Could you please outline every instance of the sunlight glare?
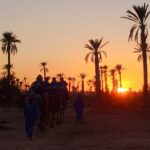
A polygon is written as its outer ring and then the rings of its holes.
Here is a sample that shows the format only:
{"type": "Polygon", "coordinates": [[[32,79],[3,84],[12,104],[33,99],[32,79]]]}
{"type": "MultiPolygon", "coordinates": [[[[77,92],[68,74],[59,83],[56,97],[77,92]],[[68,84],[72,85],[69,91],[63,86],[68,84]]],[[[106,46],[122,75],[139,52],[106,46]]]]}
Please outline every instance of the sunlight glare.
{"type": "Polygon", "coordinates": [[[127,91],[127,89],[122,87],[123,88],[118,88],[118,92],[121,93],[123,93],[127,91]]]}

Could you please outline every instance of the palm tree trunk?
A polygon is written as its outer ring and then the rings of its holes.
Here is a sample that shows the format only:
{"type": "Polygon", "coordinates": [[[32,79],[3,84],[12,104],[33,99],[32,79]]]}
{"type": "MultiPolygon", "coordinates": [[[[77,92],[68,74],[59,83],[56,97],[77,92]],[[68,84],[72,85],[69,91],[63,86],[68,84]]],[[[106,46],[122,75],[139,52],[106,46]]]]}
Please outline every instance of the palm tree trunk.
{"type": "Polygon", "coordinates": [[[46,79],[46,71],[45,67],[43,68],[44,72],[44,82],[46,79]]]}
{"type": "Polygon", "coordinates": [[[9,43],[7,48],[8,56],[8,76],[7,74],[8,82],[8,86],[10,86],[10,71],[11,67],[10,69],[11,64],[10,57],[10,47],[9,43]]]}
{"type": "Polygon", "coordinates": [[[108,88],[107,79],[107,72],[105,72],[105,92],[108,92],[108,88]]]}
{"type": "Polygon", "coordinates": [[[122,83],[121,72],[119,72],[119,76],[120,84],[120,88],[122,88],[122,83]]]}
{"type": "Polygon", "coordinates": [[[101,87],[102,89],[100,90],[104,91],[103,80],[103,71],[101,69],[101,87]]]}
{"type": "Polygon", "coordinates": [[[84,80],[82,80],[82,93],[84,96],[84,80]]]}
{"type": "Polygon", "coordinates": [[[100,79],[99,66],[98,53],[95,53],[95,68],[96,82],[96,96],[99,96],[100,94],[100,79]]]}
{"type": "Polygon", "coordinates": [[[148,90],[148,78],[147,63],[147,52],[146,54],[147,48],[146,37],[145,32],[145,28],[144,24],[141,28],[141,44],[143,59],[143,70],[144,82],[143,91],[144,95],[146,95],[148,90]]]}
{"type": "Polygon", "coordinates": [[[69,87],[69,95],[71,91],[70,92],[71,88],[71,84],[70,81],[68,87],[69,85],[68,89],[69,87]]]}
{"type": "Polygon", "coordinates": [[[114,73],[112,78],[113,80],[113,93],[115,90],[115,80],[114,73]]]}

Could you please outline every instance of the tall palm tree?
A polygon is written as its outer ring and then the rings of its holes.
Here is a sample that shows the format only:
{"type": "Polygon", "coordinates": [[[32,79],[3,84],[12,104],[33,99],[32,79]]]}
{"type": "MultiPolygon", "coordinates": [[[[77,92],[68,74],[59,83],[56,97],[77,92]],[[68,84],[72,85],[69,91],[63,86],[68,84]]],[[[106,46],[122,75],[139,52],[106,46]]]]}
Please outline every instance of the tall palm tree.
{"type": "Polygon", "coordinates": [[[88,75],[84,73],[80,73],[79,75],[79,79],[80,78],[82,83],[81,84],[82,93],[84,96],[84,80],[87,76],[88,75]]]}
{"type": "Polygon", "coordinates": [[[120,64],[117,64],[116,67],[115,66],[117,73],[118,71],[119,76],[120,88],[122,88],[122,77],[121,74],[123,69],[124,71],[124,67],[120,64]]]}
{"type": "MultiPolygon", "coordinates": [[[[11,59],[10,61],[11,54],[16,54],[17,52],[17,48],[16,43],[20,43],[21,41],[18,39],[17,39],[16,35],[12,32],[4,32],[2,35],[2,39],[0,40],[2,43],[2,49],[3,53],[8,55],[8,66],[12,65],[11,64],[11,59]]],[[[9,66],[8,71],[8,76],[7,74],[8,80],[8,87],[10,84],[10,71],[11,73],[10,69],[11,69],[9,66]]]]}
{"type": "Polygon", "coordinates": [[[149,5],[144,3],[144,5],[142,6],[137,6],[133,5],[133,8],[134,12],[127,10],[127,16],[121,18],[124,18],[134,22],[135,23],[132,27],[130,31],[129,38],[129,40],[133,40],[134,37],[134,41],[135,41],[139,44],[141,51],[142,49],[143,66],[143,81],[144,79],[143,93],[146,94],[148,90],[148,79],[147,62],[147,39],[148,35],[147,20],[150,14],[150,11],[148,9],[149,5]],[[140,42],[139,40],[140,38],[140,42]]]}
{"type": "Polygon", "coordinates": [[[113,87],[112,90],[114,93],[115,89],[115,77],[116,69],[112,69],[110,70],[110,74],[112,77],[112,83],[113,87]]]}
{"type": "Polygon", "coordinates": [[[85,48],[88,48],[91,52],[88,53],[85,58],[86,62],[88,62],[88,59],[90,55],[91,57],[91,61],[95,63],[95,68],[96,84],[96,95],[99,96],[101,85],[100,84],[100,75],[99,68],[99,64],[102,60],[102,52],[106,57],[106,55],[105,51],[100,50],[107,44],[109,43],[107,42],[103,44],[102,45],[103,37],[101,39],[97,39],[93,40],[94,39],[89,40],[89,44],[85,44],[85,48]]]}
{"type": "Polygon", "coordinates": [[[46,78],[46,73],[48,72],[48,68],[46,68],[47,62],[41,62],[40,65],[42,68],[41,67],[40,71],[43,71],[44,75],[44,82],[46,78]]]}
{"type": "Polygon", "coordinates": [[[108,92],[108,88],[107,77],[108,66],[106,65],[103,66],[104,74],[105,86],[105,92],[108,92]]]}

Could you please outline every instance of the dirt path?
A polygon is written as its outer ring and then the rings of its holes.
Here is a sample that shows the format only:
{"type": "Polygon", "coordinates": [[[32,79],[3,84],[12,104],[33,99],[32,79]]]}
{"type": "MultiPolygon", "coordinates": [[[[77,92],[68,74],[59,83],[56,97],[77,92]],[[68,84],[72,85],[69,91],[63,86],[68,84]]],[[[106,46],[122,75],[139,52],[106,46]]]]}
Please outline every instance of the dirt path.
{"type": "Polygon", "coordinates": [[[107,114],[95,115],[92,113],[90,113],[90,109],[87,109],[85,115],[85,120],[81,124],[74,122],[74,113],[72,109],[67,109],[67,122],[59,127],[52,129],[47,128],[47,132],[41,134],[37,137],[34,137],[32,141],[27,138],[24,129],[24,120],[22,112],[16,109],[12,109],[9,113],[0,113],[0,120],[6,119],[10,122],[5,124],[13,129],[0,131],[0,149],[3,150],[150,150],[150,117],[145,117],[141,115],[125,113],[118,114],[107,114]]]}

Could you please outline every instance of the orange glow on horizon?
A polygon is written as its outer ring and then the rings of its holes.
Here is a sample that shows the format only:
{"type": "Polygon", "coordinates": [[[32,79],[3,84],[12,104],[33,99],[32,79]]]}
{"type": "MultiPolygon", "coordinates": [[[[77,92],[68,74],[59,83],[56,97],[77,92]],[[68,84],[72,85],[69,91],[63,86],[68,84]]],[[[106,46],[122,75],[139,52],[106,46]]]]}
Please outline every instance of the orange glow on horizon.
{"type": "Polygon", "coordinates": [[[124,93],[128,91],[128,89],[123,87],[122,88],[118,88],[118,93],[124,93]]]}

